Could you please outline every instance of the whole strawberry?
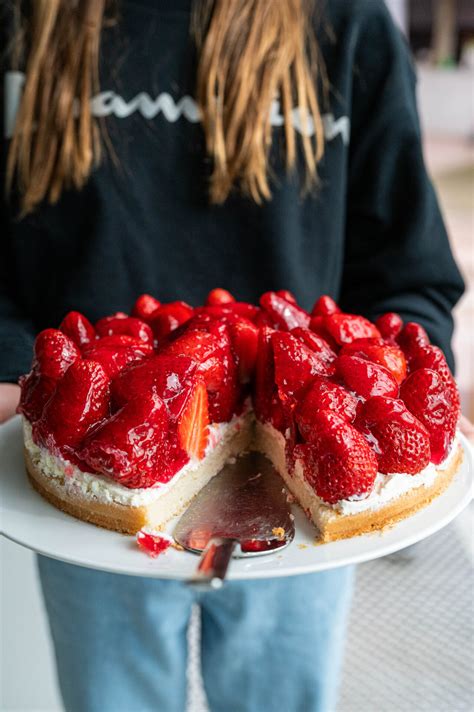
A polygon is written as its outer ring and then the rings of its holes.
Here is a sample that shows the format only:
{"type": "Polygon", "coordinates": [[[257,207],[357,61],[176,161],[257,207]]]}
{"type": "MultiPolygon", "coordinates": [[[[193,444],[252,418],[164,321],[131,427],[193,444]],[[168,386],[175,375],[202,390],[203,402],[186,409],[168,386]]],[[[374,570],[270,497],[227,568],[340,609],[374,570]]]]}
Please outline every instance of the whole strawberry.
{"type": "Polygon", "coordinates": [[[189,320],[193,315],[194,309],[189,305],[182,301],[176,301],[166,304],[162,304],[151,316],[149,321],[155,337],[159,342],[163,341],[170,333],[189,320]]]}
{"type": "Polygon", "coordinates": [[[380,333],[373,323],[362,316],[342,313],[334,313],[324,318],[325,327],[336,342],[340,345],[350,343],[357,339],[366,338],[380,338],[380,333]]]}
{"type": "MultiPolygon", "coordinates": [[[[328,367],[336,360],[337,356],[326,340],[314,332],[310,329],[302,327],[297,327],[289,332],[300,341],[310,348],[328,367]]],[[[332,373],[333,369],[329,368],[329,372],[332,373]]]]}
{"type": "Polygon", "coordinates": [[[34,432],[41,441],[53,447],[61,447],[74,448],[78,446],[92,427],[108,416],[110,405],[110,380],[99,363],[89,361],[79,360],[74,363],[59,382],[54,393],[45,406],[41,419],[34,425],[34,432]]]}
{"type": "Polygon", "coordinates": [[[150,326],[142,320],[134,317],[127,317],[125,318],[113,316],[109,316],[101,319],[95,325],[96,331],[99,337],[103,337],[117,335],[127,335],[138,339],[148,344],[153,345],[154,336],[150,326]]]}
{"type": "Polygon", "coordinates": [[[391,372],[385,367],[358,356],[340,355],[336,362],[336,373],[343,382],[347,388],[363,398],[367,399],[373,396],[384,395],[392,397],[397,397],[399,388],[397,382],[391,372]]]}
{"type": "Polygon", "coordinates": [[[425,345],[417,348],[413,353],[410,363],[410,371],[412,372],[421,368],[427,368],[436,371],[446,385],[450,392],[453,403],[459,408],[460,404],[459,392],[454,378],[448,365],[445,357],[441,349],[433,345],[425,345]]]}
{"type": "Polygon", "coordinates": [[[358,403],[357,399],[343,387],[324,378],[316,376],[313,380],[302,400],[297,405],[295,411],[295,420],[298,426],[299,431],[305,440],[311,440],[313,432],[315,431],[315,420],[320,410],[329,410],[333,411],[350,423],[355,420],[358,403]]]}
{"type": "Polygon", "coordinates": [[[284,330],[290,330],[298,326],[305,327],[309,327],[310,318],[309,314],[292,301],[288,301],[274,292],[265,292],[260,298],[260,305],[270,318],[273,326],[276,328],[284,330]]]}
{"type": "Polygon", "coordinates": [[[296,445],[293,456],[303,459],[305,477],[321,499],[332,505],[340,500],[368,495],[373,487],[377,472],[377,458],[359,431],[336,413],[329,410],[321,410],[314,415],[311,443],[296,445]]]}
{"type": "Polygon", "coordinates": [[[405,356],[400,348],[394,343],[388,343],[382,339],[358,339],[353,342],[344,346],[340,351],[340,355],[349,355],[362,356],[373,362],[383,366],[391,372],[398,384],[400,384],[406,376],[407,369],[405,356]]]}
{"type": "Polygon", "coordinates": [[[74,342],[60,330],[49,328],[40,332],[36,338],[34,346],[34,366],[36,370],[44,376],[50,378],[57,380],[62,377],[67,370],[76,360],[80,358],[80,353],[74,342]]]}
{"type": "Polygon", "coordinates": [[[415,322],[407,322],[396,338],[397,342],[405,354],[408,361],[410,360],[414,352],[423,346],[429,345],[429,338],[424,328],[419,324],[415,322]]]}
{"type": "Polygon", "coordinates": [[[323,295],[318,298],[313,307],[311,312],[311,316],[326,316],[337,313],[341,313],[341,310],[337,304],[329,295],[323,295]]]}
{"type": "Polygon", "coordinates": [[[131,315],[143,321],[148,322],[156,310],[161,306],[161,302],[151,295],[145,293],[138,297],[132,309],[131,315]]]}
{"type": "Polygon", "coordinates": [[[70,311],[64,318],[60,325],[59,329],[65,334],[81,349],[95,340],[96,336],[96,332],[90,321],[82,314],[76,311],[70,311]]]}
{"type": "Polygon", "coordinates": [[[403,321],[399,315],[399,314],[392,312],[387,312],[376,319],[375,324],[384,339],[390,341],[394,341],[401,331],[403,327],[403,321]]]}
{"type": "Polygon", "coordinates": [[[292,402],[299,397],[315,375],[329,375],[328,366],[310,349],[291,334],[287,332],[277,332],[272,334],[275,370],[275,379],[282,402],[292,402]]]}
{"type": "Polygon", "coordinates": [[[358,413],[357,424],[361,428],[377,454],[379,471],[386,474],[397,473],[417,474],[430,463],[430,438],[427,429],[406,407],[402,400],[381,396],[374,396],[365,402],[358,413]]]}
{"type": "Polygon", "coordinates": [[[236,301],[232,294],[228,291],[222,288],[215,288],[208,293],[206,300],[206,305],[211,306],[218,306],[235,302],[236,301]]]}
{"type": "Polygon", "coordinates": [[[448,455],[455,435],[460,413],[458,403],[453,402],[452,392],[437,372],[426,368],[420,368],[412,373],[401,386],[400,396],[409,410],[426,428],[430,434],[431,460],[434,464],[440,464],[448,455]]]}

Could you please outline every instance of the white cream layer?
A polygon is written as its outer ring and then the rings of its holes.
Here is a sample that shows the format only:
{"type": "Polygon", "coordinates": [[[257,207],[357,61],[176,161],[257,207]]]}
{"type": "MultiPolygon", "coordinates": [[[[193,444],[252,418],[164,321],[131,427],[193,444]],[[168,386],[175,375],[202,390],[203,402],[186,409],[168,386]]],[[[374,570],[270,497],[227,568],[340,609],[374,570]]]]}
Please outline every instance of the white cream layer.
{"type": "MultiPolygon", "coordinates": [[[[387,474],[377,473],[373,490],[368,496],[362,499],[343,499],[331,505],[319,498],[321,505],[331,508],[337,512],[346,515],[354,514],[368,510],[377,510],[384,506],[390,501],[396,499],[411,490],[421,487],[432,486],[436,477],[437,471],[447,468],[455,455],[460,444],[458,433],[456,435],[447,458],[440,464],[436,466],[432,463],[415,475],[400,473],[387,474]]],[[[280,449],[285,449],[285,437],[268,423],[264,425],[260,424],[259,427],[267,431],[275,441],[275,445],[280,449]]],[[[292,475],[304,481],[304,466],[302,460],[297,460],[292,475]]],[[[317,497],[315,491],[313,496],[317,497]]]]}
{"type": "Polygon", "coordinates": [[[109,503],[113,502],[133,507],[138,507],[150,504],[156,501],[164,495],[185,475],[191,476],[203,463],[208,456],[213,452],[218,444],[223,449],[241,427],[246,414],[240,416],[236,416],[228,423],[212,424],[209,429],[210,435],[203,460],[192,459],[166,483],[158,483],[152,487],[135,489],[127,488],[110,478],[102,475],[84,472],[77,467],[60,456],[56,456],[47,449],[38,445],[33,441],[31,424],[23,417],[24,443],[34,466],[45,475],[60,481],[69,489],[77,492],[84,496],[92,496],[100,502],[109,503]]]}

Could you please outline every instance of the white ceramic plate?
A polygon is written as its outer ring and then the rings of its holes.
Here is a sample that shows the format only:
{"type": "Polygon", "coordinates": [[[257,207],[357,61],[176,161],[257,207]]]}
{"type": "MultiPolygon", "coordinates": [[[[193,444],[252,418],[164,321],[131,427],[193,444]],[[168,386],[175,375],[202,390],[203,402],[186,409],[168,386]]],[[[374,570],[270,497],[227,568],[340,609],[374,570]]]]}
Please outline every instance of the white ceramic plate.
{"type": "MultiPolygon", "coordinates": [[[[26,476],[23,463],[21,425],[18,417],[0,428],[0,520],[2,533],[11,540],[32,550],[50,557],[75,564],[116,573],[161,578],[185,579],[191,575],[198,560],[195,555],[171,548],[154,560],[138,550],[134,537],[119,534],[79,521],[56,509],[33,490],[26,476]]],[[[313,572],[366,561],[387,555],[422,540],[448,524],[466,507],[472,497],[474,458],[472,449],[463,437],[465,455],[463,465],[447,491],[418,513],[387,531],[322,545],[314,545],[315,530],[297,506],[294,510],[296,527],[296,538],[287,549],[266,556],[248,559],[233,559],[227,576],[232,579],[250,579],[286,576],[313,572]]],[[[171,521],[167,531],[174,529],[171,521]]]]}

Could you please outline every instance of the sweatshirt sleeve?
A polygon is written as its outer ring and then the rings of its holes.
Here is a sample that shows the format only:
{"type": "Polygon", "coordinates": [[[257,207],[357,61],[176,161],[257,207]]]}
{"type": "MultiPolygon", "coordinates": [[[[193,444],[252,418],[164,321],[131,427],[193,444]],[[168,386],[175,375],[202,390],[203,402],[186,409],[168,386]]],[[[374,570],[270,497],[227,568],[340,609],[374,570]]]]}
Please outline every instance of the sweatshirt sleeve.
{"type": "Polygon", "coordinates": [[[395,27],[382,2],[372,2],[360,27],[355,53],[352,104],[352,119],[349,163],[345,258],[340,302],[345,310],[364,313],[372,319],[387,311],[398,311],[404,319],[418,321],[426,328],[433,342],[442,347],[452,367],[453,359],[450,343],[453,327],[451,311],[463,292],[463,280],[454,261],[435,193],[425,169],[415,91],[416,79],[408,48],[402,35],[395,27]]]}
{"type": "Polygon", "coordinates": [[[35,331],[33,323],[23,311],[15,296],[14,284],[9,273],[10,260],[5,242],[5,236],[8,230],[3,206],[0,206],[0,382],[7,382],[16,383],[20,375],[29,371],[31,366],[33,341],[35,331]]]}
{"type": "Polygon", "coordinates": [[[5,124],[4,105],[6,54],[5,49],[7,45],[5,16],[6,8],[0,8],[0,73],[0,382],[17,382],[19,376],[30,370],[35,329],[32,321],[23,310],[18,296],[15,289],[14,264],[8,247],[10,238],[10,225],[11,217],[6,203],[5,192],[5,167],[8,148],[8,143],[5,137],[5,124]]]}

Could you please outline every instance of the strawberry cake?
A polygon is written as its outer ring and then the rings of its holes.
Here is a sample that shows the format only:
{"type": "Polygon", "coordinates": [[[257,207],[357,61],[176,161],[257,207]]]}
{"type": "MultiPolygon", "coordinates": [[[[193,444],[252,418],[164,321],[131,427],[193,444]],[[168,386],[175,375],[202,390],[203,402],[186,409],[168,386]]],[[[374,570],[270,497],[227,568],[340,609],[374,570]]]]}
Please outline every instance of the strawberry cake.
{"type": "Polygon", "coordinates": [[[424,329],[414,322],[404,323],[396,313],[383,314],[374,324],[362,316],[344,313],[329,296],[319,297],[311,313],[304,311],[288,290],[263,293],[258,306],[238,301],[226,290],[216,288],[208,295],[205,305],[194,308],[182,301],[163,304],[150,295],[139,296],[130,315],[121,312],[102,318],[94,325],[78,311],[67,314],[58,329],[45,329],[36,337],[32,370],[20,380],[22,391],[19,411],[23,417],[26,468],[32,485],[55,506],[76,517],[121,532],[134,533],[145,527],[159,528],[184,509],[201,488],[220,471],[227,460],[250,448],[261,451],[273,462],[288,491],[314,523],[323,542],[382,529],[424,507],[448,486],[463,460],[458,436],[459,394],[441,349],[431,344],[424,329]]]}

